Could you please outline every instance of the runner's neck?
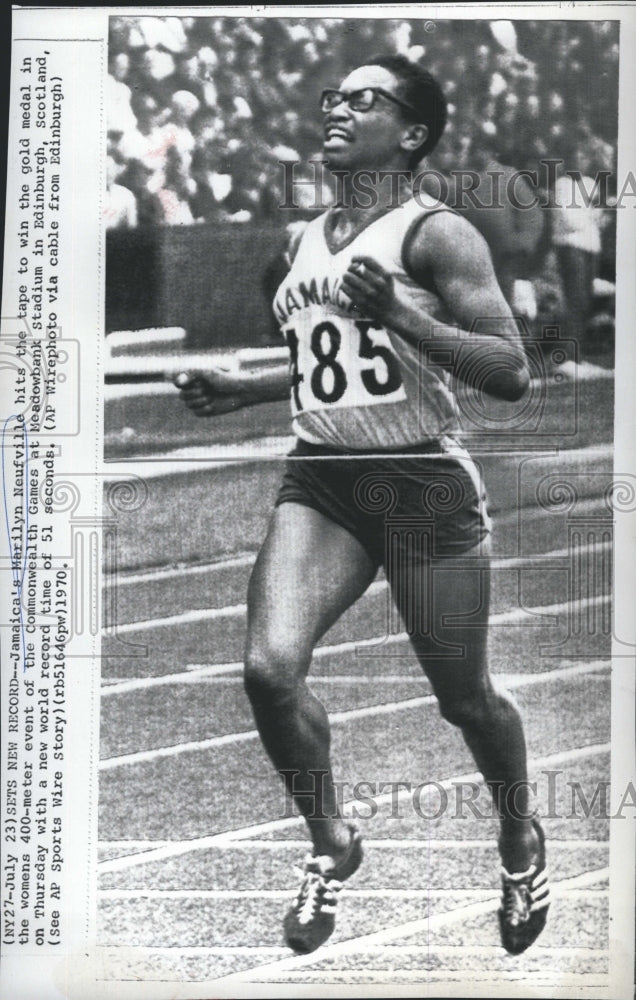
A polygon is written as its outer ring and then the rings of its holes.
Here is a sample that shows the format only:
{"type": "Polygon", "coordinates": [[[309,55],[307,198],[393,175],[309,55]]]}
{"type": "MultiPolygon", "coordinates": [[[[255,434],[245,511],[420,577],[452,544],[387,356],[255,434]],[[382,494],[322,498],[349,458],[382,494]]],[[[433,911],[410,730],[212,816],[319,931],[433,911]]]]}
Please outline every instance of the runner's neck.
{"type": "Polygon", "coordinates": [[[387,178],[373,188],[377,196],[371,205],[367,207],[355,203],[355,195],[347,197],[342,203],[337,203],[328,210],[326,221],[326,230],[332,245],[345,245],[350,242],[372,223],[385,214],[412,198],[412,187],[400,178],[401,183],[397,192],[395,188],[395,181],[391,178],[387,178]]]}

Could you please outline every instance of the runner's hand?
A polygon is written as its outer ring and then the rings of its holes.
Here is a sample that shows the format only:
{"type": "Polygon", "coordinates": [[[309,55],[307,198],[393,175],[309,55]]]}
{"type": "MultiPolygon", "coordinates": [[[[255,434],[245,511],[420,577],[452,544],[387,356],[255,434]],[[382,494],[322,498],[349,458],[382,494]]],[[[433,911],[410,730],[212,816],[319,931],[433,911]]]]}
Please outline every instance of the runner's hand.
{"type": "Polygon", "coordinates": [[[174,385],[180,390],[181,398],[187,407],[198,417],[212,416],[235,411],[246,404],[240,381],[235,374],[219,368],[212,368],[204,371],[182,372],[173,378],[174,385]]]}
{"type": "Polygon", "coordinates": [[[351,263],[343,276],[342,287],[359,312],[366,317],[384,322],[389,320],[396,303],[393,277],[373,258],[366,256],[353,256],[351,263]]]}

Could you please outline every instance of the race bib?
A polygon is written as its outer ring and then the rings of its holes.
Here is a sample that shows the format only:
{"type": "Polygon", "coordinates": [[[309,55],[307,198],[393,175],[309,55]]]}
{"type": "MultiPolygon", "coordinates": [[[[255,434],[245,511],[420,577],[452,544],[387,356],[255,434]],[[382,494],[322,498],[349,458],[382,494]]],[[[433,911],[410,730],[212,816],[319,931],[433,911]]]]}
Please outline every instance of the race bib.
{"type": "Polygon", "coordinates": [[[398,401],[406,399],[398,356],[392,346],[388,332],[381,325],[370,320],[334,315],[326,316],[323,310],[306,309],[282,330],[290,350],[291,393],[294,416],[304,411],[312,411],[337,407],[358,407],[398,401]]]}

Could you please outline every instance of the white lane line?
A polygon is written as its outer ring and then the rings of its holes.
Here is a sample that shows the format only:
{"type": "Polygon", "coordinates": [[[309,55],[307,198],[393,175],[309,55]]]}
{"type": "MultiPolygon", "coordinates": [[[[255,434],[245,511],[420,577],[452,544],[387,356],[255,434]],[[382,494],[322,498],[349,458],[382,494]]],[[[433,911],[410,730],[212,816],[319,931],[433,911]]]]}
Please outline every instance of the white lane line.
{"type": "Polygon", "coordinates": [[[185,564],[178,566],[150,568],[141,572],[129,573],[122,571],[115,573],[106,574],[103,581],[102,589],[117,588],[148,584],[159,583],[181,577],[189,578],[214,572],[218,570],[225,570],[251,566],[255,562],[256,553],[244,553],[215,562],[199,564],[185,564]]]}
{"type": "MultiPolygon", "coordinates": [[[[466,945],[440,944],[434,946],[434,953],[438,955],[476,957],[480,956],[505,958],[499,945],[466,945]]],[[[530,956],[558,957],[563,956],[577,958],[584,958],[591,953],[600,956],[607,956],[607,950],[603,948],[586,948],[571,946],[543,946],[539,944],[535,944],[530,956]]],[[[385,944],[377,947],[377,952],[389,955],[400,955],[432,953],[433,949],[429,945],[423,944],[385,944]]]]}
{"type": "MultiPolygon", "coordinates": [[[[172,843],[140,853],[103,861],[97,865],[100,873],[121,871],[138,865],[161,861],[171,857],[177,857],[193,851],[205,850],[220,845],[233,847],[236,842],[301,825],[301,817],[294,815],[186,841],[172,843]]],[[[569,762],[587,759],[611,752],[611,743],[589,745],[536,758],[529,761],[529,768],[536,771],[569,762]]],[[[437,783],[446,790],[452,790],[456,783],[470,783],[483,784],[483,778],[480,772],[475,771],[462,775],[456,775],[437,783]]],[[[378,796],[373,800],[380,805],[403,800],[411,790],[399,789],[396,796],[394,790],[378,796]]],[[[355,799],[345,803],[344,814],[350,815],[355,799]]]]}
{"type": "MultiPolygon", "coordinates": [[[[201,621],[213,621],[223,617],[232,618],[240,617],[246,614],[246,603],[212,608],[191,609],[174,615],[121,624],[116,627],[116,634],[121,635],[139,631],[141,632],[156,628],[161,628],[184,624],[189,624],[201,621]]],[[[388,587],[385,579],[373,582],[364,593],[371,596],[384,591],[388,594],[388,587]]],[[[114,633],[114,626],[109,628],[114,633]]]]}
{"type": "MultiPolygon", "coordinates": [[[[103,589],[158,583],[176,578],[202,575],[216,571],[252,566],[257,554],[247,552],[203,564],[184,564],[176,566],[163,566],[151,567],[135,572],[123,570],[113,573],[105,573],[102,585],[103,589]]],[[[493,557],[491,565],[496,568],[523,566],[549,557],[556,559],[569,557],[571,550],[564,548],[543,553],[530,553],[524,555],[493,557]]],[[[511,524],[516,525],[519,521],[519,512],[516,510],[503,513],[497,516],[497,529],[511,524]]],[[[599,509],[599,498],[591,498],[577,503],[577,511],[582,514],[599,509]]],[[[546,511],[528,511],[536,517],[544,517],[546,511]]]]}
{"type": "Polygon", "coordinates": [[[134,632],[143,632],[155,628],[162,628],[195,623],[201,621],[213,621],[223,617],[232,618],[244,616],[246,612],[246,605],[242,603],[235,605],[213,608],[192,609],[173,615],[155,619],[150,619],[117,625],[116,629],[112,626],[104,630],[104,635],[113,634],[122,635],[134,632]]]}
{"type": "MultiPolygon", "coordinates": [[[[362,675],[358,674],[312,675],[310,681],[311,686],[324,685],[328,687],[337,686],[355,685],[356,687],[407,684],[414,684],[420,687],[427,684],[426,678],[418,665],[414,662],[413,672],[408,674],[388,674],[362,675]]],[[[196,666],[196,673],[192,680],[188,680],[188,675],[178,675],[182,680],[172,682],[185,684],[192,683],[214,686],[235,685],[243,685],[243,675],[235,673],[204,674],[205,667],[196,666]]],[[[516,683],[516,678],[524,675],[507,673],[503,674],[494,673],[493,677],[500,676],[506,678],[506,683],[516,683]]],[[[113,693],[123,693],[117,690],[113,693]]]]}
{"type": "MultiPolygon", "coordinates": [[[[155,568],[129,574],[122,572],[105,576],[103,583],[103,590],[115,587],[138,586],[146,584],[157,584],[177,578],[212,574],[220,570],[224,570],[250,567],[255,562],[256,553],[244,553],[236,556],[210,563],[155,568]]],[[[555,560],[569,559],[571,553],[569,548],[562,548],[524,555],[493,557],[490,562],[493,569],[534,567],[547,559],[555,560]]],[[[603,547],[612,547],[609,543],[603,543],[603,547]]],[[[598,501],[594,501],[594,508],[598,507],[598,501]]],[[[515,520],[519,519],[516,512],[515,520]]],[[[587,544],[581,548],[588,548],[587,544]]]]}
{"type": "MultiPolygon", "coordinates": [[[[364,845],[366,849],[380,850],[384,849],[445,850],[457,848],[462,850],[475,849],[486,850],[495,847],[493,839],[435,839],[391,838],[373,839],[364,837],[364,845]]],[[[226,850],[230,848],[244,850],[307,850],[307,839],[289,839],[279,840],[251,839],[227,843],[215,843],[210,846],[226,850]]],[[[131,850],[146,851],[156,848],[181,844],[181,841],[160,841],[141,840],[137,841],[103,841],[98,844],[100,850],[131,850]]],[[[550,838],[551,849],[568,850],[609,850],[609,841],[585,839],[563,840],[550,838]]]]}
{"type": "MultiPolygon", "coordinates": [[[[240,672],[243,668],[242,660],[227,663],[207,665],[199,668],[161,676],[135,678],[109,684],[102,688],[101,696],[129,693],[136,690],[178,683],[196,683],[202,678],[240,672]]],[[[514,610],[493,615],[489,619],[490,629],[510,625],[526,625],[536,627],[551,625],[556,626],[557,622],[535,622],[536,617],[548,616],[554,618],[569,611],[571,607],[570,601],[562,603],[514,610]]],[[[319,646],[314,650],[313,661],[341,653],[347,653],[376,646],[379,658],[386,647],[409,642],[409,637],[405,631],[387,636],[347,641],[331,645],[319,646]]],[[[607,594],[575,602],[577,611],[601,606],[611,601],[613,595],[607,594]]],[[[414,656],[410,651],[404,654],[404,658],[414,656]]]]}
{"type": "MultiPolygon", "coordinates": [[[[270,899],[274,900],[293,898],[296,894],[297,888],[262,890],[255,889],[239,890],[177,890],[155,889],[107,889],[97,890],[102,900],[166,899],[173,901],[196,899],[227,900],[270,899]]],[[[366,899],[401,898],[406,899],[442,899],[448,897],[454,899],[478,899],[492,897],[492,888],[460,890],[436,889],[356,889],[347,887],[347,897],[366,899]]]]}
{"type": "MultiPolygon", "coordinates": [[[[322,684],[331,685],[346,684],[354,684],[358,686],[370,686],[387,684],[391,685],[409,683],[426,684],[426,678],[420,669],[418,673],[371,676],[365,675],[337,675],[311,676],[311,685],[322,684]]],[[[213,685],[244,683],[241,675],[228,674],[201,678],[201,683],[213,685]]]]}
{"type": "MultiPolygon", "coordinates": [[[[202,740],[186,742],[103,759],[99,764],[100,771],[106,771],[114,768],[148,762],[156,759],[176,756],[185,753],[204,751],[256,739],[259,735],[255,729],[241,732],[212,737],[202,740]]],[[[330,713],[329,717],[332,724],[356,719],[377,716],[416,708],[436,703],[437,699],[432,693],[422,696],[330,713]]],[[[536,674],[516,675],[516,680],[506,678],[506,687],[513,689],[577,677],[599,670],[607,671],[610,665],[604,662],[601,668],[596,662],[579,664],[536,674]]]]}
{"type": "MultiPolygon", "coordinates": [[[[178,901],[195,899],[210,900],[238,900],[265,899],[277,900],[296,897],[297,888],[287,889],[246,889],[230,890],[214,889],[204,890],[136,888],[127,889],[117,888],[97,890],[102,900],[120,901],[143,899],[159,899],[178,901]]],[[[362,889],[347,887],[347,896],[359,899],[415,899],[420,900],[431,899],[436,900],[451,899],[464,900],[491,898],[493,890],[492,886],[485,888],[463,889],[438,889],[424,888],[416,889],[396,888],[362,889]]],[[[576,896],[585,891],[585,899],[601,899],[609,895],[609,885],[605,889],[571,888],[563,891],[562,895],[576,896]]]]}
{"type": "MultiPolygon", "coordinates": [[[[456,923],[490,913],[500,898],[491,894],[489,899],[468,904],[442,913],[430,915],[344,941],[324,946],[318,958],[315,953],[303,956],[295,956],[230,975],[216,981],[225,983],[251,981],[251,976],[256,976],[259,982],[267,981],[269,977],[288,971],[292,971],[327,960],[363,951],[369,951],[388,942],[421,933],[428,939],[432,933],[456,923]]],[[[558,896],[569,890],[589,887],[610,876],[608,866],[550,884],[553,895],[558,896]]]]}
{"type": "MultiPolygon", "coordinates": [[[[173,615],[122,623],[116,626],[117,634],[121,635],[136,631],[143,631],[153,628],[160,628],[206,620],[214,620],[224,616],[232,618],[246,612],[246,604],[242,603],[222,607],[191,609],[173,615]]],[[[568,559],[571,553],[568,548],[553,550],[536,556],[500,558],[491,560],[491,570],[506,569],[543,568],[547,571],[554,569],[560,570],[567,569],[567,564],[560,566],[545,565],[548,559],[555,561],[568,559]]],[[[388,583],[384,578],[375,581],[368,587],[363,596],[373,595],[385,591],[389,597],[388,583]]],[[[595,551],[613,548],[610,542],[595,547],[595,551]]],[[[587,545],[581,547],[582,550],[591,547],[587,545]]],[[[112,625],[108,628],[113,631],[116,627],[112,625]]]]}
{"type": "Polygon", "coordinates": [[[162,958],[171,957],[178,959],[185,957],[239,956],[256,954],[285,956],[289,954],[289,949],[284,946],[252,946],[230,945],[224,946],[190,945],[167,946],[155,945],[150,947],[138,946],[125,946],[108,944],[99,946],[96,950],[99,956],[104,958],[105,962],[111,960],[122,961],[120,952],[125,951],[125,959],[132,962],[136,960],[145,961],[155,955],[162,958]]]}
{"type": "MultiPolygon", "coordinates": [[[[223,677],[243,671],[243,661],[234,662],[202,665],[190,665],[185,671],[157,676],[134,678],[110,683],[101,689],[101,697],[117,694],[127,694],[133,691],[175,684],[195,684],[213,677],[223,677]]],[[[359,648],[404,641],[402,635],[385,638],[377,637],[317,647],[314,651],[312,660],[316,661],[340,653],[346,653],[359,648]]]]}
{"type": "MultiPolygon", "coordinates": [[[[198,945],[185,946],[165,945],[154,945],[150,947],[136,946],[132,948],[126,947],[126,952],[134,957],[147,958],[153,955],[180,958],[184,956],[201,957],[223,955],[244,955],[273,954],[289,957],[289,949],[284,946],[262,946],[220,945],[216,946],[198,945]]],[[[434,949],[434,955],[463,956],[480,956],[502,958],[502,949],[498,946],[437,945],[434,949]]],[[[555,947],[545,947],[534,945],[532,954],[536,956],[584,958],[592,955],[607,956],[607,951],[601,948],[555,947]]],[[[402,945],[389,944],[378,946],[377,952],[393,956],[412,954],[418,956],[424,953],[433,953],[433,949],[425,945],[402,945]]],[[[112,952],[116,954],[122,950],[121,946],[105,945],[98,948],[100,954],[112,952]]]]}
{"type": "MultiPolygon", "coordinates": [[[[146,583],[158,583],[181,576],[187,576],[251,565],[255,561],[256,553],[246,552],[203,564],[185,564],[174,566],[150,566],[136,572],[121,570],[115,573],[104,573],[103,588],[114,587],[136,586],[146,583]]],[[[524,555],[494,557],[491,564],[497,567],[516,564],[523,565],[528,561],[537,560],[550,556],[554,558],[564,558],[570,554],[568,549],[552,550],[547,553],[530,553],[524,555]]],[[[512,525],[517,525],[519,521],[519,511],[515,509],[497,514],[496,525],[497,529],[512,525]]],[[[581,515],[598,509],[601,498],[592,496],[577,503],[577,510],[581,515]]],[[[547,512],[541,509],[532,511],[528,508],[522,508],[534,518],[544,518],[547,512]]]]}
{"type": "Polygon", "coordinates": [[[221,676],[242,671],[243,664],[240,660],[232,663],[218,664],[209,664],[176,673],[145,677],[139,677],[123,680],[104,681],[101,690],[101,698],[116,694],[127,694],[134,691],[175,684],[193,684],[211,677],[221,676]]]}
{"type": "MultiPolygon", "coordinates": [[[[527,997],[527,983],[531,982],[538,992],[533,991],[533,996],[554,997],[572,996],[562,992],[566,989],[579,991],[576,996],[609,998],[609,974],[599,970],[588,973],[563,972],[559,967],[539,972],[510,969],[501,969],[493,971],[476,971],[459,968],[455,970],[426,969],[390,971],[365,966],[365,970],[286,972],[284,978],[264,981],[282,986],[307,983],[308,988],[315,982],[325,989],[343,987],[351,995],[351,991],[362,987],[377,988],[384,984],[390,987],[410,988],[406,996],[413,996],[412,988],[438,986],[442,989],[442,984],[456,984],[460,989],[467,990],[469,982],[475,984],[475,989],[489,987],[494,992],[485,994],[481,992],[443,993],[442,996],[484,996],[501,995],[502,984],[507,983],[511,990],[516,983],[522,991],[508,996],[527,997]]],[[[218,979],[215,983],[229,983],[230,979],[218,979]]],[[[321,990],[320,996],[330,995],[321,990]]]]}
{"type": "MultiPolygon", "coordinates": [[[[550,988],[560,991],[547,994],[543,992],[543,996],[564,996],[563,990],[569,987],[580,991],[585,988],[586,992],[578,995],[592,997],[588,990],[609,988],[609,975],[600,970],[588,973],[565,972],[558,967],[538,972],[512,968],[506,969],[473,971],[465,968],[445,969],[384,970],[366,966],[360,969],[294,971],[286,971],[284,978],[265,981],[282,985],[296,983],[315,982],[329,986],[346,986],[349,992],[354,987],[379,985],[383,983],[410,986],[432,985],[443,982],[456,983],[465,989],[473,982],[501,989],[502,983],[532,983],[533,987],[545,991],[550,988]]],[[[229,978],[213,981],[217,983],[230,983],[229,978]]],[[[472,992],[445,995],[478,995],[472,992]]],[[[530,995],[525,991],[516,995],[520,997],[530,995]]],[[[501,949],[498,955],[504,955],[501,949]]],[[[533,991],[533,996],[540,995],[533,991]]]]}
{"type": "Polygon", "coordinates": [[[255,739],[258,734],[254,729],[242,732],[228,734],[197,741],[192,741],[183,743],[104,759],[99,764],[99,771],[107,771],[119,767],[143,763],[158,759],[177,756],[181,754],[221,748],[225,746],[248,742],[255,739]]]}
{"type": "MultiPolygon", "coordinates": [[[[257,739],[258,733],[255,729],[242,732],[226,734],[197,741],[193,741],[146,750],[104,759],[99,764],[100,771],[108,771],[118,767],[135,765],[163,758],[173,757],[186,753],[206,751],[257,739]]],[[[331,714],[329,719],[332,723],[385,714],[415,708],[434,703],[437,699],[432,695],[423,696],[398,702],[385,703],[331,714]]]]}

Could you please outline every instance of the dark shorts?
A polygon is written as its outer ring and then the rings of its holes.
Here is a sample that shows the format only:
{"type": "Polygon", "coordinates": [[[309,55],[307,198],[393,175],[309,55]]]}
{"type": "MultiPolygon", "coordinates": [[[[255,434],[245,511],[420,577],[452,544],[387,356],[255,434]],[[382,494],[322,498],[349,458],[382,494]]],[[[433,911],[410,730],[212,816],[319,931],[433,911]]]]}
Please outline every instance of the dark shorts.
{"type": "Polygon", "coordinates": [[[446,444],[435,442],[384,454],[359,452],[347,454],[299,440],[288,457],[276,504],[294,502],[315,509],[344,528],[360,541],[375,564],[386,566],[389,561],[421,560],[464,553],[486,538],[490,529],[485,493],[476,467],[465,451],[456,456],[445,453],[446,444]]]}

